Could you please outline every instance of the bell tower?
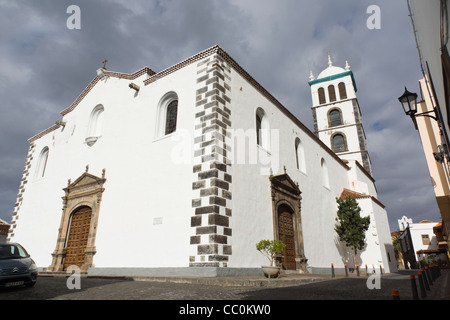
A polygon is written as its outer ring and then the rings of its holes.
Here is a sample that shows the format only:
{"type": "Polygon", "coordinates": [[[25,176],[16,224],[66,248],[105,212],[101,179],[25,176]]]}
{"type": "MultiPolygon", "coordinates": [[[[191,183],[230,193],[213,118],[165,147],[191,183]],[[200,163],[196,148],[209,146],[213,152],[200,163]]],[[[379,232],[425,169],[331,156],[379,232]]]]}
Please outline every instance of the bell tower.
{"type": "Polygon", "coordinates": [[[309,84],[311,89],[312,99],[312,109],[314,124],[314,132],[319,139],[339,156],[343,160],[357,160],[365,170],[372,176],[372,170],[371,163],[366,143],[366,138],[361,118],[361,113],[356,95],[357,89],[353,73],[350,69],[347,61],[344,69],[333,65],[330,55],[328,55],[328,67],[325,69],[315,78],[311,70],[309,84]]]}

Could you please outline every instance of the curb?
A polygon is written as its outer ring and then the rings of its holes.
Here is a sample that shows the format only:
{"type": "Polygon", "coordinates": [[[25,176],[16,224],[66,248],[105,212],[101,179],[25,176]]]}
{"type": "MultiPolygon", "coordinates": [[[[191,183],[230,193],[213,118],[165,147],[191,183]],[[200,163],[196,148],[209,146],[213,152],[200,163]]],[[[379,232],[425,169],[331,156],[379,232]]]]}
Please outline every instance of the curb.
{"type": "Polygon", "coordinates": [[[254,278],[250,278],[246,277],[242,278],[220,277],[202,278],[173,277],[133,277],[134,281],[164,282],[181,283],[196,284],[218,286],[234,286],[257,287],[285,287],[301,285],[319,281],[332,280],[328,279],[315,277],[308,277],[292,279],[293,278],[286,278],[268,279],[260,277],[254,278]]]}
{"type": "MultiPolygon", "coordinates": [[[[337,278],[332,279],[327,276],[298,275],[292,276],[282,275],[278,278],[274,279],[267,279],[262,276],[244,277],[233,276],[213,277],[198,277],[176,276],[134,276],[112,275],[95,275],[81,274],[80,278],[103,279],[114,279],[128,281],[155,282],[183,283],[188,284],[194,284],[218,286],[233,286],[256,287],[283,287],[296,286],[316,282],[333,280],[337,278]]],[[[57,277],[66,278],[70,276],[70,274],[64,272],[58,273],[60,272],[41,272],[37,275],[40,277],[57,277]]]]}

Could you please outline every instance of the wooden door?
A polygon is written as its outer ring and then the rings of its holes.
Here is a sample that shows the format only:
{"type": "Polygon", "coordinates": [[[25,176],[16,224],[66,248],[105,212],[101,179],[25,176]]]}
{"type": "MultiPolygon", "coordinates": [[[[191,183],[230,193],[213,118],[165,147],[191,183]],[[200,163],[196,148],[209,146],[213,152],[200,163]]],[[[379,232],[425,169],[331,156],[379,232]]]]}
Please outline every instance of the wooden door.
{"type": "Polygon", "coordinates": [[[296,270],[295,253],[294,226],[293,225],[293,217],[292,213],[280,207],[278,223],[279,231],[279,238],[286,246],[283,255],[284,255],[283,264],[284,269],[291,270],[296,270]]]}
{"type": "Polygon", "coordinates": [[[69,266],[74,265],[81,267],[85,262],[85,250],[86,250],[89,233],[92,212],[91,208],[87,207],[81,207],[74,212],[71,219],[68,238],[66,249],[67,249],[64,261],[64,270],[66,270],[69,266]]]}

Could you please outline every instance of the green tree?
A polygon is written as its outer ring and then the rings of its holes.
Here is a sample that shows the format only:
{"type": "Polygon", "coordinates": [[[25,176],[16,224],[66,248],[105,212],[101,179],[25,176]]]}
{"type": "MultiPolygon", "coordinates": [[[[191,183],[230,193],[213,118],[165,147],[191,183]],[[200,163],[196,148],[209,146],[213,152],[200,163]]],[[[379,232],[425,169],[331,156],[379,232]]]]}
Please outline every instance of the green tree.
{"type": "Polygon", "coordinates": [[[397,262],[402,256],[401,249],[400,238],[400,234],[396,234],[391,237],[393,245],[395,255],[397,262]]]}
{"type": "Polygon", "coordinates": [[[262,240],[257,244],[256,245],[256,249],[269,259],[270,263],[270,266],[273,266],[273,263],[276,255],[279,254],[283,253],[286,247],[286,246],[282,241],[278,240],[262,240]]]}
{"type": "Polygon", "coordinates": [[[357,257],[357,251],[363,249],[365,245],[365,234],[369,227],[370,221],[370,217],[361,217],[360,214],[361,209],[354,197],[349,196],[344,199],[335,198],[338,204],[338,208],[335,227],[335,230],[339,237],[339,240],[345,243],[347,247],[351,248],[353,251],[353,262],[355,266],[357,257]]]}

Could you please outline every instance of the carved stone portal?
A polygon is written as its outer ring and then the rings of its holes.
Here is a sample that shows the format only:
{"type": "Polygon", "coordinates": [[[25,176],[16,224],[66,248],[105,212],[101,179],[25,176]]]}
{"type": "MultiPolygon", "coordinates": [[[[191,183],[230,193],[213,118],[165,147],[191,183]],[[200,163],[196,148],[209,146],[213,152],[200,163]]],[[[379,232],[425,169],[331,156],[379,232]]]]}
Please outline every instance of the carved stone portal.
{"type": "Polygon", "coordinates": [[[297,184],[293,182],[291,178],[285,173],[283,174],[269,177],[271,184],[271,189],[273,216],[273,223],[274,239],[283,241],[287,246],[282,258],[282,265],[283,269],[294,269],[301,273],[307,273],[307,260],[304,253],[303,235],[302,231],[301,212],[301,192],[297,184]]]}
{"type": "MultiPolygon", "coordinates": [[[[63,209],[56,247],[53,253],[52,264],[48,267],[48,271],[55,272],[63,271],[69,267],[65,261],[68,250],[68,245],[71,232],[71,228],[72,220],[76,214],[84,209],[86,217],[86,231],[88,234],[84,242],[80,241],[78,248],[78,253],[81,257],[76,264],[80,268],[82,273],[87,273],[88,269],[93,266],[93,257],[96,252],[95,243],[100,207],[103,191],[105,190],[103,186],[106,181],[105,176],[105,170],[103,169],[102,179],[86,172],[84,173],[74,182],[68,181],[68,186],[62,190],[66,191],[63,200],[63,209]]],[[[73,249],[73,243],[70,244],[69,250],[73,249]]],[[[73,228],[72,233],[75,232],[73,228]]]]}

